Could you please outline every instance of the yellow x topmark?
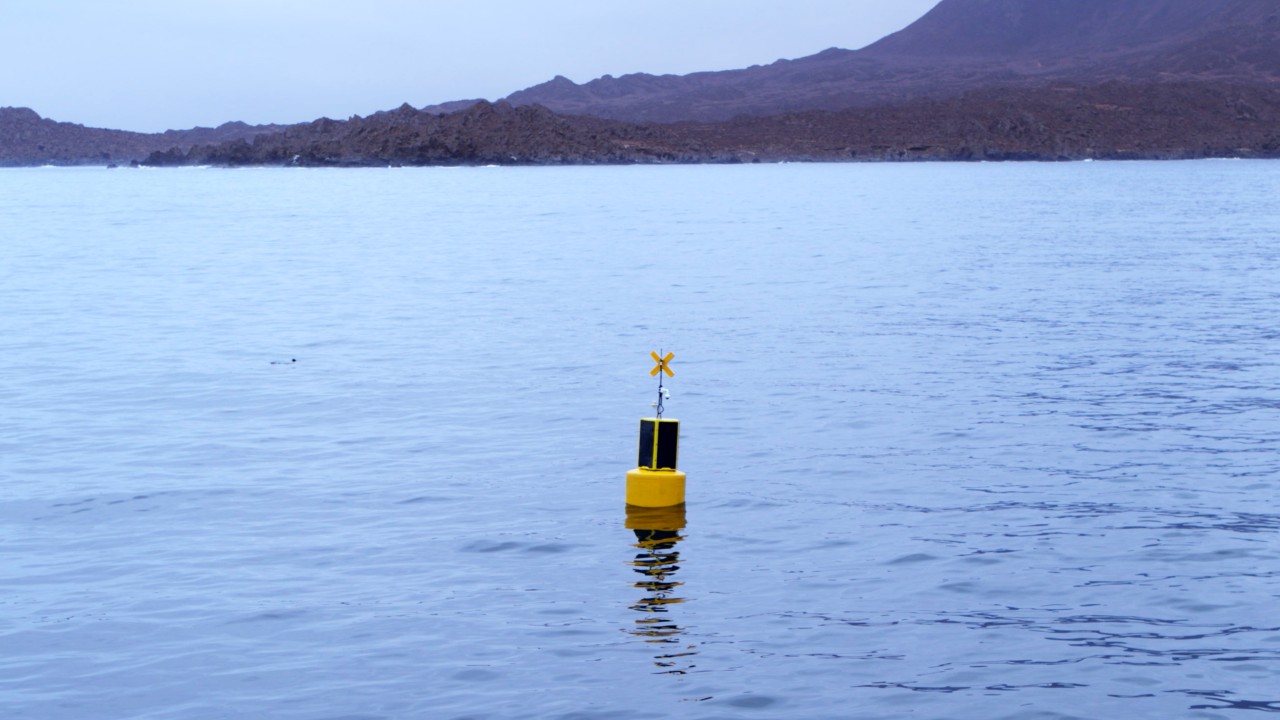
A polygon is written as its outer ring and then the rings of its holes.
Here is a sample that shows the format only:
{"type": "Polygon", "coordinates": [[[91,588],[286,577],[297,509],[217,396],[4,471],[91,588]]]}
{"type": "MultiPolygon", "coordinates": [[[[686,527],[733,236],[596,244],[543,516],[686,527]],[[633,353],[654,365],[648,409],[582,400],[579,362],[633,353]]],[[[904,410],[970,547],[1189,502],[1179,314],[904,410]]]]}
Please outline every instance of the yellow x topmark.
{"type": "Polygon", "coordinates": [[[674,373],[669,366],[670,361],[674,358],[674,354],[669,352],[665,356],[661,357],[655,352],[651,352],[651,356],[657,364],[650,373],[651,376],[656,376],[660,372],[665,372],[668,377],[673,377],[674,373]]]}

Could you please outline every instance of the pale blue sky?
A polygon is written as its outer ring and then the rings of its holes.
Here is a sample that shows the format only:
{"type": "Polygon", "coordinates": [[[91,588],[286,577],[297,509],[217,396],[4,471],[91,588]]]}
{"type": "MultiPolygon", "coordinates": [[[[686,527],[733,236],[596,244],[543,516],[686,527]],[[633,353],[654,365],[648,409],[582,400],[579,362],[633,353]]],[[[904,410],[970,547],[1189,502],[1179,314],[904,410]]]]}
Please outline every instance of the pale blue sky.
{"type": "Polygon", "coordinates": [[[0,106],[27,106],[50,118],[93,126],[146,131],[216,125],[229,120],[287,123],[371,113],[407,102],[415,106],[471,97],[497,98],[561,74],[581,83],[605,74],[690,72],[736,68],[813,54],[831,46],[857,49],[909,24],[936,4],[937,0],[659,0],[623,4],[598,0],[472,0],[468,2],[421,0],[0,0],[0,106]]]}

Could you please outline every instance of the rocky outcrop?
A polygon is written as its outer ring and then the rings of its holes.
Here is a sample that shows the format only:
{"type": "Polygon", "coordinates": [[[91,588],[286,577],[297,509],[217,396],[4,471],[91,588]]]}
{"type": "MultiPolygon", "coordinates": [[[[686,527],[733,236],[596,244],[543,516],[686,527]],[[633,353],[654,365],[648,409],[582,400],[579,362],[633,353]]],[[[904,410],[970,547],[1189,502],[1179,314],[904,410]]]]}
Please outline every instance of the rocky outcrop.
{"type": "Polygon", "coordinates": [[[1280,157],[1280,91],[1265,86],[1233,86],[1205,83],[1106,83],[1095,85],[1060,83],[1038,88],[994,88],[956,96],[834,112],[814,111],[713,123],[636,124],[578,116],[559,116],[544,108],[481,103],[458,113],[437,116],[408,107],[352,121],[321,120],[274,135],[152,155],[146,164],[324,166],[475,165],[827,161],[1155,159],[1219,157],[1280,157]]]}
{"type": "Polygon", "coordinates": [[[242,123],[226,123],[216,128],[199,128],[152,134],[93,128],[66,122],[58,122],[44,118],[29,108],[0,107],[0,166],[76,165],[95,164],[126,164],[138,161],[157,151],[176,148],[182,151],[198,143],[218,143],[235,139],[248,138],[279,131],[281,126],[252,126],[242,123]]]}
{"type": "Polygon", "coordinates": [[[124,162],[144,156],[150,149],[147,135],[122,131],[95,129],[69,123],[61,123],[43,118],[29,108],[0,108],[0,166],[101,163],[124,162]]]}
{"type": "Polygon", "coordinates": [[[1218,157],[1280,158],[1280,91],[1266,86],[1239,86],[1202,83],[1125,83],[1112,81],[1094,85],[1059,83],[1037,88],[992,88],[943,99],[923,99],[895,105],[830,112],[810,112],[767,118],[741,118],[724,123],[678,123],[684,137],[713,145],[719,153],[768,160],[859,160],[864,161],[975,160],[1186,159],[1218,157]]]}
{"type": "Polygon", "coordinates": [[[194,147],[185,152],[173,151],[152,154],[144,164],[160,166],[182,164],[233,166],[252,165],[343,166],[630,163],[679,159],[665,143],[669,134],[653,128],[589,118],[559,116],[540,106],[514,107],[506,103],[493,104],[482,101],[462,111],[448,114],[425,113],[406,105],[399,109],[344,121],[322,119],[252,140],[194,147]]]}

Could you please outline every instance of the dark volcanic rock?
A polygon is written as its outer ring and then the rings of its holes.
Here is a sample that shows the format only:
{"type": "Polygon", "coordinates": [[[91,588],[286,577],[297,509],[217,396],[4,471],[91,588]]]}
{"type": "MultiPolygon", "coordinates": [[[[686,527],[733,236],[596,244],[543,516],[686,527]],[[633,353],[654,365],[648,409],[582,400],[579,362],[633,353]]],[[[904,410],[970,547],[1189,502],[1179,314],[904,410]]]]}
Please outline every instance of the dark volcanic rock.
{"type": "Polygon", "coordinates": [[[474,99],[451,101],[434,105],[425,106],[420,109],[421,111],[436,114],[445,114],[464,110],[472,106],[485,101],[479,98],[474,99]]]}
{"type": "Polygon", "coordinates": [[[336,121],[325,118],[252,140],[196,147],[185,153],[168,152],[152,154],[145,162],[150,165],[190,164],[231,166],[248,165],[349,166],[618,163],[703,159],[679,154],[663,143],[663,134],[643,127],[594,119],[559,116],[540,106],[514,107],[505,103],[493,104],[482,101],[462,111],[441,115],[419,111],[406,105],[396,110],[377,113],[367,118],[336,121]]]}
{"type": "Polygon", "coordinates": [[[927,98],[869,108],[796,113],[761,118],[745,116],[718,123],[633,124],[578,116],[559,116],[540,106],[524,107],[483,103],[447,116],[425,113],[408,107],[344,122],[322,119],[274,135],[152,155],[146,164],[339,166],[719,162],[961,160],[1034,160],[1238,157],[1280,157],[1280,92],[1269,86],[1237,86],[1208,83],[1124,83],[1113,81],[1095,85],[1057,83],[1041,87],[990,88],[947,98],[927,98]]]}
{"type": "Polygon", "coordinates": [[[703,142],[720,154],[765,160],[1058,160],[1097,159],[1184,159],[1214,157],[1280,157],[1280,91],[1270,87],[1224,85],[1204,83],[1124,83],[1111,81],[1097,85],[1059,83],[1037,88],[992,88],[943,99],[921,99],[895,105],[830,112],[819,111],[766,118],[741,117],[726,123],[682,123],[675,126],[687,140],[703,142]]]}
{"type": "Polygon", "coordinates": [[[93,129],[69,123],[61,123],[43,118],[29,108],[0,108],[0,166],[100,163],[127,161],[144,156],[149,150],[145,135],[121,131],[93,129]]]}
{"type": "Polygon", "coordinates": [[[216,128],[201,128],[152,134],[93,128],[43,118],[29,108],[0,108],[0,166],[112,164],[127,163],[140,160],[155,152],[175,148],[184,150],[196,143],[215,143],[237,138],[245,138],[280,130],[279,126],[249,126],[243,123],[227,123],[216,128]]]}

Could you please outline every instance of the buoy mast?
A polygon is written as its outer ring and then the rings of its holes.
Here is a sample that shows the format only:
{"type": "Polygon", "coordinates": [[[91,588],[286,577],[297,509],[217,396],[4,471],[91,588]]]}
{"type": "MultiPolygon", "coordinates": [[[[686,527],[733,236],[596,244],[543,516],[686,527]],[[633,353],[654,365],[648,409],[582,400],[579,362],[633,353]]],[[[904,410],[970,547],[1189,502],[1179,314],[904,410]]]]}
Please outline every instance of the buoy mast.
{"type": "Polygon", "coordinates": [[[679,420],[663,418],[664,402],[671,396],[664,386],[664,377],[675,377],[670,365],[675,353],[650,352],[651,356],[657,364],[649,374],[659,378],[655,417],[641,418],[638,447],[638,467],[626,473],[626,504],[639,507],[671,507],[684,504],[686,475],[678,469],[679,420]]]}

